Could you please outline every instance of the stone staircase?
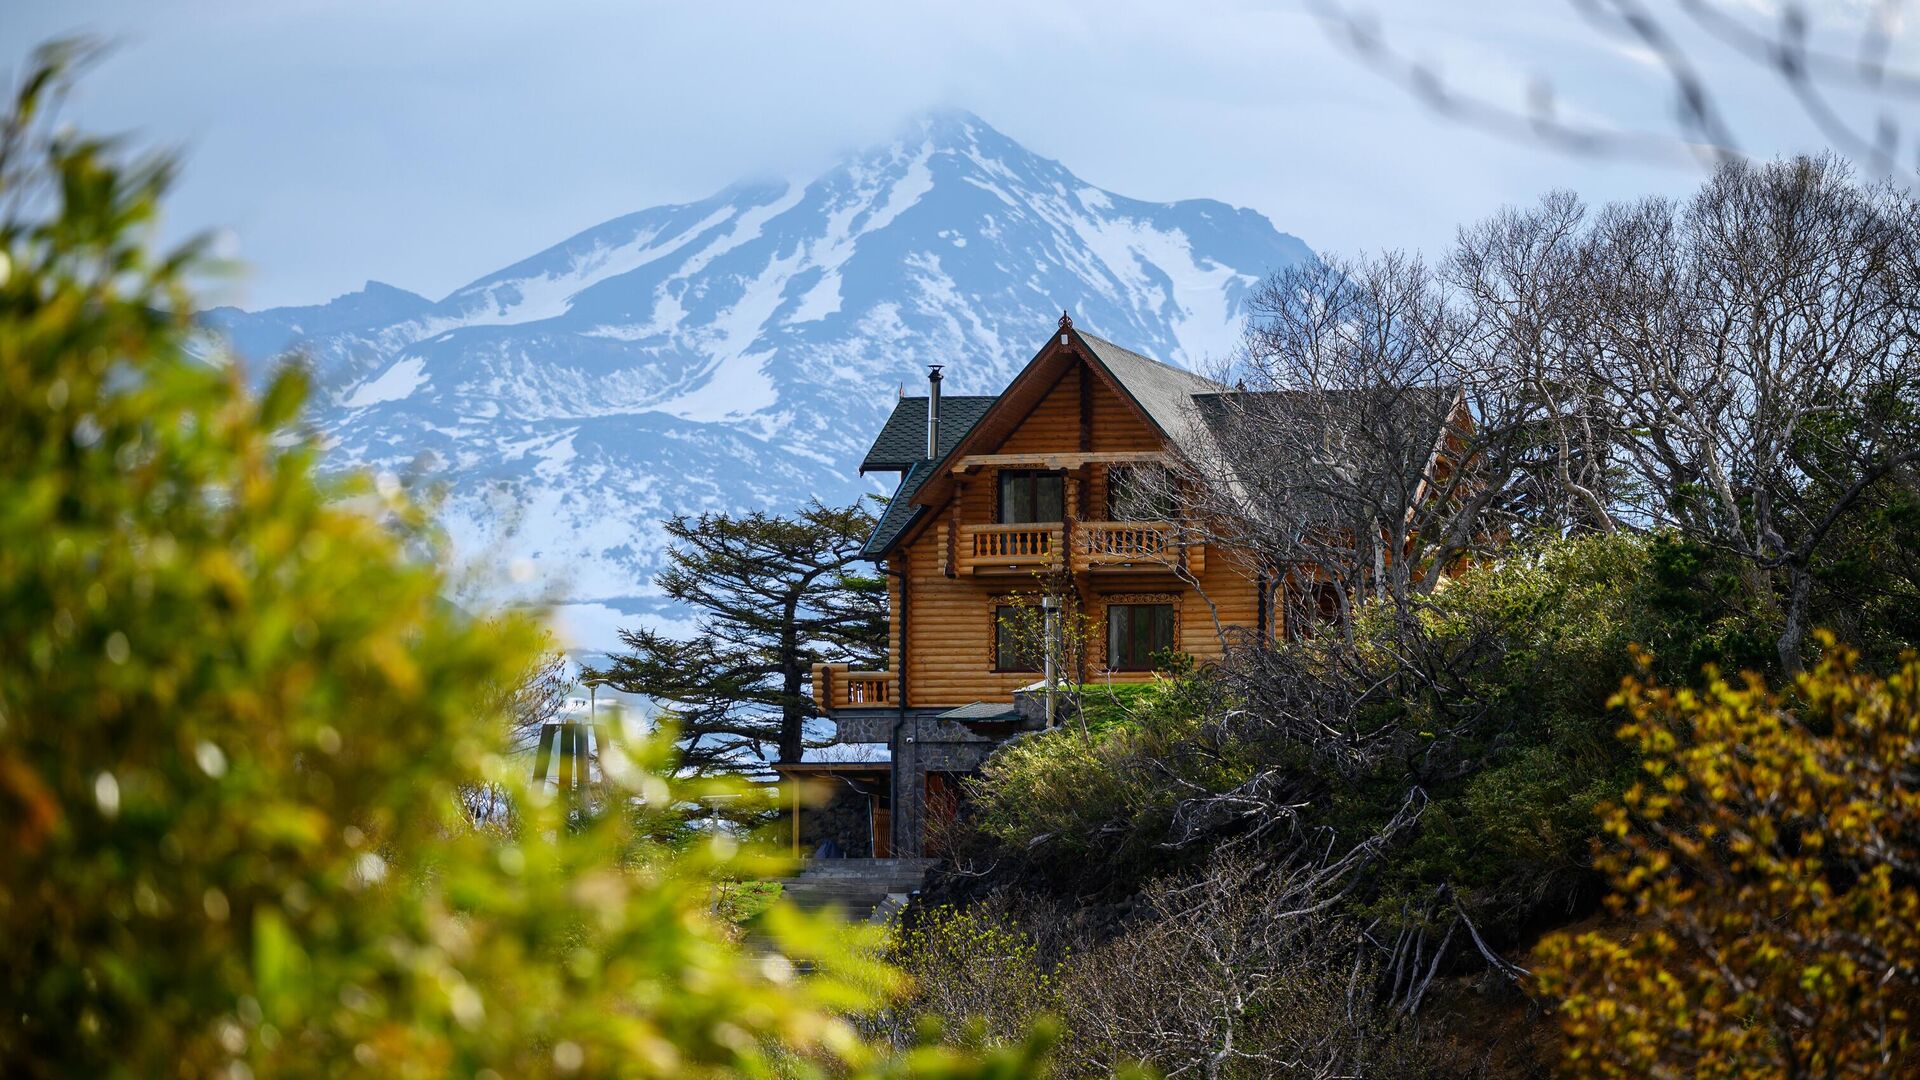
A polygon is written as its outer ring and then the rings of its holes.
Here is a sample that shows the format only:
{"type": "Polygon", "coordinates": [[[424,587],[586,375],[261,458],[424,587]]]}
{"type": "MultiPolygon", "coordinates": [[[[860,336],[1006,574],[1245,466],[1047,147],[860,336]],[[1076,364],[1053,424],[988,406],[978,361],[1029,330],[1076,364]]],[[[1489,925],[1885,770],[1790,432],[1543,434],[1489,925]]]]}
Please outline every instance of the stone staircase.
{"type": "Polygon", "coordinates": [[[837,909],[849,920],[882,921],[897,913],[907,896],[921,888],[929,869],[938,861],[933,859],[815,859],[807,862],[799,874],[782,880],[784,895],[804,910],[837,909]]]}

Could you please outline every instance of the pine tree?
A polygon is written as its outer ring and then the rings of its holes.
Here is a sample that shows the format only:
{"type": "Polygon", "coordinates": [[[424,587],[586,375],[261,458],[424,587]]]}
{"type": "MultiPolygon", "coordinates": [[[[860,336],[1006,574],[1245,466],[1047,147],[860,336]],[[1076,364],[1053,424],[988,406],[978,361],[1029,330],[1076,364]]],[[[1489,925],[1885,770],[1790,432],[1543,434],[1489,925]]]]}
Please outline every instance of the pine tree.
{"type": "Polygon", "coordinates": [[[887,629],[885,581],[857,570],[858,550],[876,522],[866,506],[830,507],[814,502],[793,516],[708,514],[671,519],[663,524],[675,543],[668,553],[669,567],[655,579],[665,594],[699,612],[697,635],[686,641],[648,629],[620,631],[628,651],[587,675],[623,691],[654,699],[672,710],[684,738],[684,765],[695,771],[757,771],[772,750],[779,762],[799,761],[807,742],[807,722],[821,715],[808,694],[812,665],[823,661],[877,666],[884,654],[887,629]]]}

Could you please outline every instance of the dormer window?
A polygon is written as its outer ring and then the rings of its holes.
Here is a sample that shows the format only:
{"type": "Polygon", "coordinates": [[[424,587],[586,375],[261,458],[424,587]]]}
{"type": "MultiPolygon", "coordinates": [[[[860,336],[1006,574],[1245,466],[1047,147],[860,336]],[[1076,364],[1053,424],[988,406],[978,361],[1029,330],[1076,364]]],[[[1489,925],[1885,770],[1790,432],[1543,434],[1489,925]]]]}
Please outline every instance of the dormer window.
{"type": "Polygon", "coordinates": [[[998,520],[1000,524],[1058,523],[1064,519],[1065,497],[1065,474],[1057,471],[1027,470],[1001,470],[998,475],[998,520]]]}

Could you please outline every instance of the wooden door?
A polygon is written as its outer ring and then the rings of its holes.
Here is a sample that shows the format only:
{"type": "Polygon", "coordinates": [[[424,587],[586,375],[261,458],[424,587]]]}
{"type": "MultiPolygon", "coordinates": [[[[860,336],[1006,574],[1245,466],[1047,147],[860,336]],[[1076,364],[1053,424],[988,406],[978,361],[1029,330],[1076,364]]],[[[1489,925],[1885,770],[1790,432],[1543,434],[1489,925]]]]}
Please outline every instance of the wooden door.
{"type": "Polygon", "coordinates": [[[922,844],[923,853],[931,857],[940,857],[946,854],[946,848],[958,815],[959,785],[955,774],[929,771],[926,775],[926,797],[922,844]]]}
{"type": "Polygon", "coordinates": [[[890,808],[884,804],[878,795],[870,796],[871,849],[872,857],[882,859],[891,857],[891,819],[890,808]]]}

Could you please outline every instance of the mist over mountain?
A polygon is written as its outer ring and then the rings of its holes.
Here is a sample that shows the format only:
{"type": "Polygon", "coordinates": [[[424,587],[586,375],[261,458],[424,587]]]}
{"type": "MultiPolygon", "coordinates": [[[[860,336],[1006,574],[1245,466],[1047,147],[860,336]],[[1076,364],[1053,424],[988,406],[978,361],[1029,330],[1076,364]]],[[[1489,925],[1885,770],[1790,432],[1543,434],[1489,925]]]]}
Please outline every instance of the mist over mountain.
{"type": "Polygon", "coordinates": [[[896,141],[852,154],[813,180],[741,182],[699,202],[654,207],[607,221],[433,301],[378,281],[325,304],[247,312],[221,307],[204,316],[258,370],[291,349],[306,355],[317,384],[312,421],[329,443],[330,463],[428,479],[445,489],[441,516],[461,559],[492,570],[492,590],[511,598],[555,600],[579,644],[610,646],[614,624],[673,621],[650,582],[660,563],[661,517],[712,510],[787,510],[814,496],[833,503],[880,490],[888,478],[857,478],[853,468],[902,387],[920,393],[927,363],[946,364],[950,393],[995,393],[1032,356],[1064,308],[1087,330],[1168,362],[1198,367],[1233,347],[1243,300],[1268,272],[1314,258],[1308,248],[1255,212],[1204,199],[1155,204],[1100,190],[959,110],[920,117],[896,141]]]}

